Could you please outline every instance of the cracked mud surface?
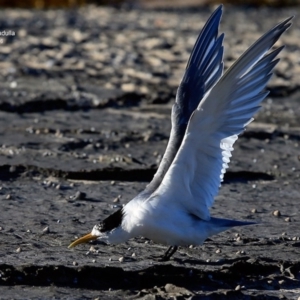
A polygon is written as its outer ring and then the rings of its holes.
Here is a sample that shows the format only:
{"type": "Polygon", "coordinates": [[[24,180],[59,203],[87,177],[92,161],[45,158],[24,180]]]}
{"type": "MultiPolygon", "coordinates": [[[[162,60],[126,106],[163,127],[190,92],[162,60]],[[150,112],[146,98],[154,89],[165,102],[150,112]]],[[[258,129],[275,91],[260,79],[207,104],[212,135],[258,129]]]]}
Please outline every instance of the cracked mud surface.
{"type": "MultiPolygon", "coordinates": [[[[71,250],[66,248],[75,237],[89,232],[94,225],[140,192],[152,177],[166,146],[170,129],[170,111],[179,81],[195,39],[210,11],[168,11],[116,10],[109,8],[86,7],[77,11],[48,11],[6,10],[0,12],[1,27],[16,31],[16,37],[7,38],[0,48],[0,235],[0,271],[1,299],[281,299],[297,299],[300,295],[300,256],[299,174],[300,107],[299,18],[295,19],[293,27],[277,44],[285,43],[287,47],[268,87],[271,92],[254,121],[236,143],[231,164],[212,210],[214,216],[258,221],[259,225],[231,230],[209,239],[202,246],[181,248],[170,262],[160,263],[155,260],[165,251],[165,247],[139,237],[119,246],[93,244],[80,246],[71,250]]],[[[299,15],[299,9],[274,10],[270,9],[246,10],[227,7],[224,13],[220,31],[225,33],[225,65],[229,66],[253,41],[277,22],[291,15],[299,15]]]]}

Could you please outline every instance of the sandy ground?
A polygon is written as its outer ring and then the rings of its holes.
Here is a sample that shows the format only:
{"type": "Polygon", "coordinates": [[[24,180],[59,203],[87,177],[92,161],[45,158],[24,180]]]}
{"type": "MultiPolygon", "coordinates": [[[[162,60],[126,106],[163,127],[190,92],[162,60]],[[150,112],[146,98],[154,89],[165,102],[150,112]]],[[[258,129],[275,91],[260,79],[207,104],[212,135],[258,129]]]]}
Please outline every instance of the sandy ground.
{"type": "MultiPolygon", "coordinates": [[[[233,230],[211,238],[201,246],[181,248],[170,262],[160,263],[156,260],[167,248],[140,237],[118,246],[100,245],[83,245],[71,250],[67,249],[68,244],[77,237],[90,231],[93,226],[141,191],[153,176],[167,143],[170,129],[170,111],[178,85],[196,36],[211,12],[210,10],[150,11],[87,7],[76,11],[57,10],[53,11],[6,10],[0,12],[1,27],[16,32],[15,36],[4,37],[0,50],[0,212],[0,271],[1,299],[266,299],[298,299],[300,292],[299,144],[300,134],[299,108],[300,44],[299,20],[295,19],[294,26],[278,43],[288,45],[269,85],[270,93],[256,119],[236,143],[233,159],[212,211],[213,216],[259,221],[259,225],[233,230]]],[[[300,13],[297,9],[278,10],[268,9],[247,9],[226,8],[220,30],[226,32],[225,47],[225,62],[226,68],[259,36],[278,22],[291,15],[300,13]]]]}

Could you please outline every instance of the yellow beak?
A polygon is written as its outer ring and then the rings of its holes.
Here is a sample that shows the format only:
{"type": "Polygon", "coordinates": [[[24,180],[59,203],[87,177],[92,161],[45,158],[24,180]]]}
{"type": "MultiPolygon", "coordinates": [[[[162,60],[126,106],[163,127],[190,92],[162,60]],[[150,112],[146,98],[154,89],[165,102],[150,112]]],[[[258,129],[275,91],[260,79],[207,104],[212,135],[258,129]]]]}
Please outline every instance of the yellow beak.
{"type": "Polygon", "coordinates": [[[92,240],[95,240],[99,237],[93,235],[90,233],[76,240],[69,245],[68,248],[71,248],[83,243],[86,243],[92,240]]]}

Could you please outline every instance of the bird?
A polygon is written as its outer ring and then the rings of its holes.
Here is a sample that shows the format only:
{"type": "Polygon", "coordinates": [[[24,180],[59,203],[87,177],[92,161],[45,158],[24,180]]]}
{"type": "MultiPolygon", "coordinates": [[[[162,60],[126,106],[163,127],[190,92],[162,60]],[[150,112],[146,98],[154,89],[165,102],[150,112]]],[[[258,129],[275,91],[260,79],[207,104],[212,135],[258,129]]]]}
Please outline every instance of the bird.
{"type": "Polygon", "coordinates": [[[177,250],[179,246],[200,245],[209,237],[234,227],[257,224],[256,222],[241,221],[214,217],[210,215],[210,209],[218,192],[230,160],[233,145],[248,124],[253,121],[253,115],[259,110],[261,101],[270,93],[265,88],[272,75],[273,70],[279,61],[278,55],[284,47],[272,48],[280,37],[291,25],[292,17],[286,19],[267,32],[242,54],[238,60],[224,72],[223,52],[224,33],[219,34],[219,27],[224,6],[220,5],[212,14],[201,31],[194,45],[172,107],[170,137],[164,155],[152,180],[138,195],[121,208],[93,227],[91,232],[70,244],[69,248],[94,240],[112,244],[124,243],[132,238],[142,236],[155,242],[169,246],[167,250],[159,260],[168,261],[177,250]]]}

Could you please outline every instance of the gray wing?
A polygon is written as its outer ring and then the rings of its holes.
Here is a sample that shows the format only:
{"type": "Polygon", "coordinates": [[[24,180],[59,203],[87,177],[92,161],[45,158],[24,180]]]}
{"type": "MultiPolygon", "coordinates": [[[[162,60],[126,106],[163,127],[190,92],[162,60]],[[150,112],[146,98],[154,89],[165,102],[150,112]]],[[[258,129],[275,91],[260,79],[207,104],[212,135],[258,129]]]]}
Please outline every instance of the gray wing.
{"type": "Polygon", "coordinates": [[[182,142],[187,126],[189,120],[193,112],[197,107],[205,94],[214,86],[221,76],[223,72],[223,47],[222,43],[224,38],[224,33],[218,37],[218,30],[222,12],[222,4],[214,12],[209,19],[200,33],[194,46],[186,68],[185,73],[177,91],[176,100],[173,106],[171,115],[172,127],[168,144],[160,165],[152,181],[147,186],[140,196],[146,196],[151,194],[158,188],[175,157],[182,142]]]}
{"type": "Polygon", "coordinates": [[[269,51],[282,34],[291,26],[291,17],[278,25],[264,35],[245,52],[227,71],[204,99],[193,113],[189,121],[184,139],[172,164],[165,175],[163,181],[155,192],[159,197],[152,198],[167,206],[183,209],[204,220],[210,220],[210,210],[229,163],[234,142],[237,140],[238,136],[251,121],[253,116],[259,110],[261,101],[267,96],[268,92],[263,91],[272,74],[274,68],[278,62],[277,56],[284,47],[281,47],[269,53],[269,51]]]}

